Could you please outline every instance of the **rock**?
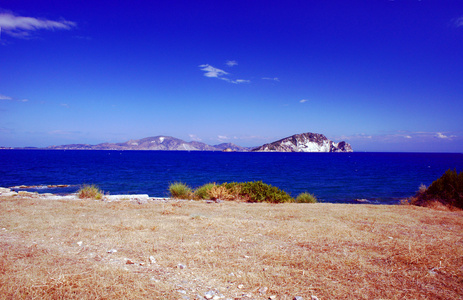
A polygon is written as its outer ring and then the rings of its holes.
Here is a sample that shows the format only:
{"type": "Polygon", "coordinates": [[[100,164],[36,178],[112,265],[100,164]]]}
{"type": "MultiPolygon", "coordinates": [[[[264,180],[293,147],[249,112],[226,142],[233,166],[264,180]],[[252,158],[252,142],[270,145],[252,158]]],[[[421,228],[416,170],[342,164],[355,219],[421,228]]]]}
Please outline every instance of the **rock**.
{"type": "Polygon", "coordinates": [[[205,293],[204,298],[207,299],[212,299],[214,297],[215,293],[214,291],[209,291],[205,293]]]}
{"type": "Polygon", "coordinates": [[[178,263],[177,268],[181,269],[185,269],[186,267],[186,265],[180,264],[179,265],[178,263]]]}
{"type": "Polygon", "coordinates": [[[150,264],[155,264],[156,262],[156,258],[155,260],[154,256],[150,256],[149,258],[150,264]]]}
{"type": "Polygon", "coordinates": [[[83,242],[81,241],[77,242],[78,247],[79,246],[82,246],[83,242]]]}
{"type": "Polygon", "coordinates": [[[276,300],[277,298],[277,296],[276,295],[272,295],[268,298],[271,300],[276,300]]]}
{"type": "Polygon", "coordinates": [[[259,289],[259,293],[261,294],[265,294],[267,292],[268,288],[269,287],[262,287],[259,289]]]}
{"type": "Polygon", "coordinates": [[[292,299],[295,300],[303,300],[303,297],[299,296],[296,296],[292,299]]]}
{"type": "Polygon", "coordinates": [[[126,264],[134,264],[134,263],[131,259],[125,258],[126,262],[126,264]]]}
{"type": "Polygon", "coordinates": [[[263,152],[353,152],[351,145],[343,141],[338,143],[334,143],[334,142],[328,139],[322,134],[312,133],[306,133],[298,134],[267,144],[265,144],[259,147],[252,150],[252,151],[263,152]]]}
{"type": "Polygon", "coordinates": [[[243,289],[244,287],[244,285],[243,284],[239,284],[237,287],[239,288],[237,289],[243,289]]]}
{"type": "Polygon", "coordinates": [[[111,249],[106,252],[111,254],[113,253],[116,253],[118,251],[115,249],[111,249]]]}
{"type": "Polygon", "coordinates": [[[311,300],[319,300],[316,296],[312,295],[311,298],[311,300]]]}

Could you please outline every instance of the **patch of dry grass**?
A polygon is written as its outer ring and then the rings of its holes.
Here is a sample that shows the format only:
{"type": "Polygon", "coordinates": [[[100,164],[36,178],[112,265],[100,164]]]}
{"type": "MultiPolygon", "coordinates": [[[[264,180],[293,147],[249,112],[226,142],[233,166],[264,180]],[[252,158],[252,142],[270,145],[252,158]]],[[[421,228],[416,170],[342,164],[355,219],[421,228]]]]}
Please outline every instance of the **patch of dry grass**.
{"type": "Polygon", "coordinates": [[[459,211],[439,211],[413,206],[382,206],[327,204],[256,204],[229,202],[209,204],[199,201],[184,201],[139,205],[124,201],[109,203],[88,200],[76,201],[0,198],[0,299],[31,298],[102,299],[115,298],[138,299],[180,299],[184,296],[194,299],[212,290],[229,298],[239,298],[246,294],[252,299],[267,299],[271,295],[277,295],[278,299],[291,299],[295,296],[316,296],[320,299],[459,299],[463,298],[463,213],[459,211]],[[264,287],[269,289],[263,294],[258,291],[264,287]],[[150,256],[154,256],[156,263],[150,263],[150,256]],[[117,252],[107,253],[114,248],[117,252]]]}

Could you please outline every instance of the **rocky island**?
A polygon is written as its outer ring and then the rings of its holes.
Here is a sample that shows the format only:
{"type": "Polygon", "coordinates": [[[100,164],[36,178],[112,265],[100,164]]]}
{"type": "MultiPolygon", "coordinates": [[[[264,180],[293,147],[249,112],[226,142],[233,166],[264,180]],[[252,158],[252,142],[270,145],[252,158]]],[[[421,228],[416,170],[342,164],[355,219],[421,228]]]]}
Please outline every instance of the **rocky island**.
{"type": "Polygon", "coordinates": [[[307,133],[297,134],[259,147],[251,150],[257,152],[353,152],[351,145],[343,141],[338,143],[333,142],[321,134],[313,133],[307,133]]]}

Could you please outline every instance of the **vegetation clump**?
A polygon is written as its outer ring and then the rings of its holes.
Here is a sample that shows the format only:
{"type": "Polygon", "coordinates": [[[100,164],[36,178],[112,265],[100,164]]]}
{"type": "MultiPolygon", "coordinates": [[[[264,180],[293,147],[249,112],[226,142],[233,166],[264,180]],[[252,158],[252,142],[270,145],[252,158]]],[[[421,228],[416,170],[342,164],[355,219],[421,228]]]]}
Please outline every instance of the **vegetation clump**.
{"type": "Polygon", "coordinates": [[[317,203],[318,201],[315,195],[305,192],[300,194],[299,194],[296,199],[295,202],[300,203],[317,203]]]}
{"type": "Polygon", "coordinates": [[[169,189],[170,195],[171,193],[172,198],[179,199],[191,199],[193,195],[192,189],[184,183],[180,182],[175,182],[171,184],[170,183],[169,189]]]}
{"type": "Polygon", "coordinates": [[[78,197],[81,199],[91,199],[100,200],[103,198],[104,192],[101,190],[100,190],[98,186],[91,184],[93,185],[86,185],[84,184],[79,190],[77,193],[78,193],[78,197]]]}
{"type": "Polygon", "coordinates": [[[198,188],[194,191],[194,198],[200,200],[206,200],[211,199],[211,190],[213,190],[216,186],[216,184],[214,183],[208,183],[198,188]]]}
{"type": "Polygon", "coordinates": [[[235,182],[218,184],[213,183],[209,183],[200,187],[195,190],[194,195],[194,199],[229,200],[243,200],[249,202],[266,202],[275,203],[294,202],[294,199],[290,195],[276,187],[266,184],[261,181],[255,181],[251,182],[245,182],[239,183],[235,182]]]}
{"type": "Polygon", "coordinates": [[[410,199],[410,203],[414,205],[427,206],[434,202],[439,202],[446,206],[454,207],[463,209],[463,172],[458,173],[454,170],[448,169],[441,177],[435,181],[427,188],[423,185],[421,185],[419,190],[415,196],[410,199]]]}

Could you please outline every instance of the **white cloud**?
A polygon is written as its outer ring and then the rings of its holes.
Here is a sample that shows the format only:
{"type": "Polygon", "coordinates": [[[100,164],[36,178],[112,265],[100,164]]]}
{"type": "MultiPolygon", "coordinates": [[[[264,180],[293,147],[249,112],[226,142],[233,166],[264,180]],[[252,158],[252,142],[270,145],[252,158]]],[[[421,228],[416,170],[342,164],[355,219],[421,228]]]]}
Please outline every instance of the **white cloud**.
{"type": "Polygon", "coordinates": [[[454,25],[457,27],[463,27],[463,16],[459,18],[454,21],[454,25]]]}
{"type": "Polygon", "coordinates": [[[275,77],[273,78],[267,77],[261,78],[264,80],[276,81],[279,82],[280,81],[279,78],[275,77]]]}
{"type": "Polygon", "coordinates": [[[208,64],[201,64],[203,65],[199,65],[200,70],[205,71],[204,76],[212,78],[217,78],[223,80],[227,82],[234,83],[234,84],[249,83],[250,81],[251,80],[239,79],[233,80],[223,76],[229,75],[229,73],[223,70],[214,67],[208,64]]]}
{"type": "Polygon", "coordinates": [[[193,141],[201,141],[203,140],[196,135],[194,134],[189,134],[190,139],[193,141]]]}
{"type": "Polygon", "coordinates": [[[454,135],[446,135],[440,132],[438,132],[435,134],[435,138],[436,137],[440,139],[451,139],[457,137],[454,135]]]}
{"type": "Polygon", "coordinates": [[[13,100],[11,97],[0,94],[0,100],[13,100]]]}
{"type": "Polygon", "coordinates": [[[298,102],[303,103],[308,102],[308,100],[307,99],[303,99],[298,102]]]}
{"type": "Polygon", "coordinates": [[[233,59],[232,61],[228,61],[227,60],[226,65],[231,67],[239,64],[235,61],[233,59]]]}
{"type": "Polygon", "coordinates": [[[230,138],[226,137],[228,136],[218,135],[218,139],[221,140],[227,140],[230,138]]]}
{"type": "Polygon", "coordinates": [[[17,102],[27,102],[30,100],[26,99],[16,99],[12,97],[1,94],[0,95],[0,100],[16,101],[17,102]]]}
{"type": "Polygon", "coordinates": [[[68,20],[54,21],[45,19],[41,19],[32,17],[27,17],[17,16],[11,13],[0,13],[0,34],[4,33],[14,37],[25,37],[29,36],[31,32],[38,30],[69,30],[76,26],[76,22],[66,21],[68,20]]]}
{"type": "Polygon", "coordinates": [[[208,64],[204,64],[199,66],[201,69],[201,70],[206,72],[203,76],[215,78],[219,78],[224,75],[227,75],[228,73],[220,69],[214,67],[208,64]]]}
{"type": "Polygon", "coordinates": [[[245,83],[250,83],[250,80],[236,79],[238,80],[231,81],[231,82],[236,84],[245,83]]]}

